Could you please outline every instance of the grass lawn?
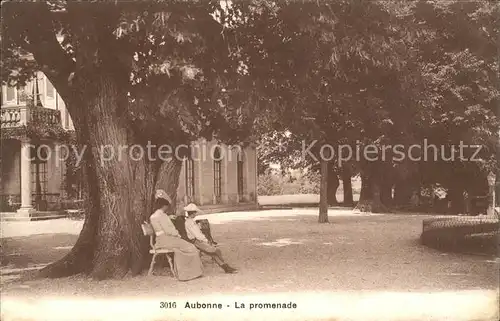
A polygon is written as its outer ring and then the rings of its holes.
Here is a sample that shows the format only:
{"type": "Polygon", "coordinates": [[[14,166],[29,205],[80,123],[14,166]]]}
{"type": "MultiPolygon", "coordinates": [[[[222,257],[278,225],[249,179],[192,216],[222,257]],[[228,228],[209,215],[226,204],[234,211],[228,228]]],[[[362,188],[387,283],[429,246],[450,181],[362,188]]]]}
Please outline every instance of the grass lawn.
{"type": "Polygon", "coordinates": [[[92,281],[82,276],[51,280],[18,281],[17,270],[41,266],[61,257],[70,250],[83,223],[64,219],[38,222],[3,222],[2,227],[2,320],[216,320],[454,320],[498,320],[497,298],[499,261],[485,257],[441,253],[418,244],[424,215],[372,215],[352,214],[350,210],[329,210],[330,224],[317,224],[317,208],[212,214],[206,216],[211,222],[214,236],[228,261],[240,269],[237,275],[226,275],[208,260],[204,261],[204,277],[187,282],[179,282],[172,278],[166,268],[159,268],[155,276],[126,277],[122,280],[92,281]],[[294,301],[298,307],[292,311],[262,310],[248,310],[251,302],[273,303],[294,301]],[[223,303],[224,310],[190,310],[183,307],[188,300],[223,303]],[[177,309],[160,309],[160,301],[176,302],[177,309]],[[235,309],[234,302],[246,303],[246,309],[235,309]]]}

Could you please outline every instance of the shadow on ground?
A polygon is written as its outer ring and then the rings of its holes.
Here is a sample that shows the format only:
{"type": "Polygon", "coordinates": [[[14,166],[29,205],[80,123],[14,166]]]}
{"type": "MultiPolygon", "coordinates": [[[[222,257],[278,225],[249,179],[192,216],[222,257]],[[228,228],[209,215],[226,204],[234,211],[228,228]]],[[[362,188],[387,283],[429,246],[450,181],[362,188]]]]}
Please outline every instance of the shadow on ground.
{"type": "MultiPolygon", "coordinates": [[[[498,262],[485,257],[442,253],[419,244],[423,217],[403,215],[372,215],[330,216],[330,224],[318,224],[316,215],[287,214],[252,217],[250,212],[247,218],[241,217],[232,221],[229,216],[213,216],[212,233],[228,262],[240,269],[237,275],[226,275],[216,265],[204,260],[204,277],[187,282],[179,282],[172,278],[167,269],[159,267],[155,276],[127,277],[123,280],[100,281],[97,288],[94,282],[82,276],[52,280],[40,280],[21,283],[10,283],[4,288],[5,293],[16,295],[88,295],[106,297],[114,295],[146,296],[175,294],[175,295],[219,292],[230,293],[249,293],[295,291],[419,291],[427,292],[479,289],[498,289],[498,262]]],[[[63,256],[78,236],[67,234],[51,234],[3,239],[2,250],[9,265],[21,267],[30,264],[48,263],[63,256]]]]}
{"type": "MultiPolygon", "coordinates": [[[[155,320],[178,319],[181,312],[183,320],[236,320],[240,319],[281,320],[398,320],[454,320],[458,321],[485,320],[498,320],[498,261],[485,257],[440,252],[419,244],[423,215],[347,215],[340,211],[332,211],[329,224],[317,224],[317,210],[300,209],[296,211],[254,212],[207,216],[212,223],[212,232],[228,261],[240,269],[237,275],[226,275],[207,258],[203,257],[204,277],[187,282],[179,282],[170,275],[168,268],[159,266],[152,277],[143,275],[116,280],[94,281],[81,275],[62,279],[19,281],[2,276],[2,319],[7,320],[7,312],[12,316],[11,320],[155,320]],[[194,311],[179,308],[187,301],[232,303],[237,302],[297,302],[299,309],[287,311],[243,311],[234,309],[194,311]],[[178,309],[159,309],[159,300],[178,302],[178,309]]],[[[1,240],[1,270],[25,269],[49,263],[65,255],[76,241],[81,222],[56,220],[52,222],[15,223],[1,229],[8,237],[1,240]]]]}
{"type": "Polygon", "coordinates": [[[33,265],[42,265],[50,263],[64,256],[72,247],[78,237],[77,235],[67,234],[36,234],[36,235],[17,237],[4,238],[0,240],[1,250],[0,254],[2,258],[1,263],[2,268],[7,267],[15,269],[20,269],[29,267],[33,265]]]}

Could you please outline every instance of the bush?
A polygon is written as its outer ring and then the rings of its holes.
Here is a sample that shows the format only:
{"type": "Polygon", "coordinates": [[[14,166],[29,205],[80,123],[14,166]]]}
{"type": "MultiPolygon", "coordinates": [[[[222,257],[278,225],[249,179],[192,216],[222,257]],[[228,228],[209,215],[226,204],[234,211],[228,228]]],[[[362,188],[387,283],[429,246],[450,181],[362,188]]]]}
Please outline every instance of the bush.
{"type": "Polygon", "coordinates": [[[296,194],[319,194],[319,174],[315,173],[309,173],[305,174],[301,172],[297,172],[292,175],[283,175],[276,171],[268,170],[258,178],[258,195],[273,195],[296,194]]]}
{"type": "Polygon", "coordinates": [[[271,170],[267,170],[263,175],[259,175],[258,180],[258,195],[282,195],[282,180],[281,176],[275,173],[271,170]]]}
{"type": "Polygon", "coordinates": [[[310,172],[306,174],[299,177],[300,186],[299,193],[302,194],[319,194],[320,190],[320,174],[316,172],[310,172]]]}

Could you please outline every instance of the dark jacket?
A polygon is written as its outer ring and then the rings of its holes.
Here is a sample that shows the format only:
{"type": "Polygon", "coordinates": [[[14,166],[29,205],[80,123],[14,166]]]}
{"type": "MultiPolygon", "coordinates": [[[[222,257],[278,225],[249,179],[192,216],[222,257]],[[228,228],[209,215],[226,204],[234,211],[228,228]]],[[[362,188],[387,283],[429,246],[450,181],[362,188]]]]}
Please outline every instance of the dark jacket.
{"type": "Polygon", "coordinates": [[[187,241],[190,242],[189,237],[188,239],[187,233],[185,227],[185,217],[181,216],[176,216],[172,221],[175,227],[179,233],[182,239],[187,241]]]}
{"type": "MultiPolygon", "coordinates": [[[[172,221],[175,227],[179,233],[182,239],[187,241],[190,242],[194,242],[188,238],[187,233],[185,227],[185,217],[183,216],[176,216],[176,217],[172,219],[172,221]]],[[[207,219],[202,219],[194,221],[200,226],[200,231],[204,234],[207,239],[211,244],[215,245],[218,243],[213,240],[211,233],[210,226],[210,225],[207,219]]]]}

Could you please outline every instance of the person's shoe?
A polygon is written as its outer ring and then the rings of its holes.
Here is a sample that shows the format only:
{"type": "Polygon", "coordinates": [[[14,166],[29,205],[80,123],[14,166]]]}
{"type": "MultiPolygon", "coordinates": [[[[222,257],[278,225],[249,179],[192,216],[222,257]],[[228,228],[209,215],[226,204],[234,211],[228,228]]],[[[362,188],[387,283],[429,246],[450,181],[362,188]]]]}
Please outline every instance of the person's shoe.
{"type": "Polygon", "coordinates": [[[237,273],[237,270],[234,268],[233,268],[226,264],[225,263],[222,267],[225,272],[225,273],[232,274],[237,273]]]}

